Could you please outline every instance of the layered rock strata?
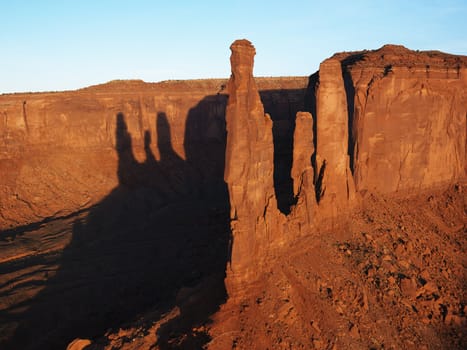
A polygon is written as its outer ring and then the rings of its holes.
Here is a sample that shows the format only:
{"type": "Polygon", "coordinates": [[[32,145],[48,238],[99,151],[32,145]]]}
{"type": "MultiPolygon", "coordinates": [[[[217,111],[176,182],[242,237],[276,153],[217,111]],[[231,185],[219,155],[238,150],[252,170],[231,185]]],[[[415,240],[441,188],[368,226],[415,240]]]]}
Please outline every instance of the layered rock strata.
{"type": "Polygon", "coordinates": [[[161,202],[188,195],[213,196],[223,191],[224,179],[229,185],[233,238],[231,269],[235,275],[255,276],[255,267],[273,246],[279,246],[312,229],[314,224],[326,218],[335,218],[358,203],[359,193],[369,191],[386,193],[411,191],[454,181],[466,175],[467,58],[433,51],[415,52],[399,46],[387,45],[378,50],[336,54],[322,63],[319,72],[313,75],[305,96],[306,78],[252,79],[254,47],[248,41],[237,41],[232,46],[232,76],[227,88],[229,96],[227,108],[226,80],[179,81],[150,84],[139,82],[116,82],[72,92],[0,95],[0,231],[69,214],[97,203],[116,186],[157,188],[161,202]],[[273,177],[294,181],[285,197],[294,199],[286,216],[277,210],[280,181],[272,181],[273,177]],[[306,105],[312,115],[295,113],[306,105]],[[225,152],[225,118],[227,113],[227,152],[225,152]],[[273,118],[265,117],[265,109],[273,118]]]}
{"type": "Polygon", "coordinates": [[[297,112],[293,140],[293,161],[290,174],[293,181],[293,203],[287,217],[276,210],[276,197],[272,191],[273,145],[270,119],[264,113],[252,75],[254,48],[247,40],[232,43],[232,75],[229,85],[229,100],[226,111],[227,129],[227,143],[225,179],[229,187],[233,240],[231,268],[233,279],[240,284],[253,279],[260,273],[262,263],[273,249],[315,229],[342,223],[350,210],[359,206],[361,193],[369,190],[384,193],[419,189],[455,181],[465,177],[467,96],[467,58],[434,52],[416,53],[401,47],[388,45],[376,51],[338,54],[323,62],[318,73],[311,77],[307,105],[315,115],[305,112],[297,112]],[[313,129],[313,116],[317,126],[313,129]]]}
{"type": "MultiPolygon", "coordinates": [[[[188,193],[206,197],[224,197],[225,117],[227,79],[200,80],[147,83],[140,81],[116,81],[75,91],[47,93],[0,94],[0,231],[67,215],[96,204],[118,185],[124,184],[132,188],[144,186],[155,187],[161,192],[160,199],[172,200],[188,193]]],[[[257,83],[266,110],[274,119],[282,119],[276,126],[276,139],[280,141],[289,137],[296,111],[302,109],[307,82],[307,77],[289,77],[285,78],[258,78],[257,83]]]]}
{"type": "Polygon", "coordinates": [[[386,45],[378,50],[337,54],[332,58],[342,64],[342,71],[345,81],[351,127],[351,139],[349,150],[357,191],[366,190],[387,193],[425,188],[442,183],[448,183],[465,176],[466,152],[467,86],[467,57],[451,55],[435,51],[417,52],[409,50],[402,46],[386,45]]]}

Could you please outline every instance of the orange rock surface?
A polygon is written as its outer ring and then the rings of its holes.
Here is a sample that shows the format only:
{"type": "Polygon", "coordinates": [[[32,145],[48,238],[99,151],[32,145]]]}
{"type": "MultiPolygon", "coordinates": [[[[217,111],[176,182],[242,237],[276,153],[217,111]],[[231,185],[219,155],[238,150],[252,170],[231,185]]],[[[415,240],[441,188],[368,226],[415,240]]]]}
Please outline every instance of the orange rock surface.
{"type": "Polygon", "coordinates": [[[334,59],[340,60],[348,88],[347,92],[352,122],[352,146],[353,168],[357,190],[368,190],[386,193],[424,188],[437,184],[453,181],[465,174],[467,95],[467,57],[449,55],[434,51],[418,52],[411,51],[401,46],[387,45],[378,50],[365,52],[336,55],[334,59]]]}
{"type": "MultiPolygon", "coordinates": [[[[173,167],[177,157],[187,161],[191,179],[196,179],[205,190],[212,193],[219,192],[223,185],[225,134],[226,80],[175,81],[158,83],[145,83],[141,81],[117,81],[76,91],[51,93],[9,94],[0,97],[0,229],[6,229],[70,214],[77,210],[88,208],[97,203],[119,183],[117,171],[118,159],[116,130],[118,115],[124,118],[128,134],[131,135],[131,148],[135,162],[145,163],[149,150],[157,161],[163,158],[172,159],[161,164],[162,168],[173,167]],[[169,138],[171,144],[161,151],[169,138]]],[[[307,83],[306,78],[266,78],[257,80],[261,95],[266,102],[268,111],[274,117],[292,123],[297,110],[303,108],[303,97],[307,83]]],[[[140,184],[138,175],[128,181],[140,184]]],[[[160,189],[166,192],[172,187],[160,189]]],[[[290,127],[286,123],[282,129],[290,127]]]]}
{"type": "Polygon", "coordinates": [[[274,189],[273,177],[274,165],[272,123],[270,116],[265,113],[253,75],[253,62],[255,50],[252,44],[246,40],[237,40],[231,46],[231,59],[232,74],[227,86],[227,92],[229,96],[226,112],[226,119],[227,139],[224,178],[228,186],[231,215],[232,244],[231,259],[228,271],[227,286],[229,293],[233,296],[246,288],[249,282],[255,279],[261,271],[260,267],[263,258],[272,244],[272,238],[278,227],[272,227],[271,218],[279,215],[274,189]]]}
{"type": "Polygon", "coordinates": [[[316,106],[317,128],[315,136],[317,140],[316,157],[316,171],[322,176],[320,180],[318,197],[321,209],[321,215],[326,216],[337,217],[339,212],[346,209],[350,201],[354,200],[355,194],[355,188],[349,165],[348,145],[349,141],[348,126],[349,121],[346,95],[340,61],[333,59],[328,59],[321,63],[319,73],[319,84],[316,94],[316,106]]]}
{"type": "Polygon", "coordinates": [[[83,347],[111,349],[283,349],[387,349],[464,349],[466,344],[465,255],[466,196],[467,58],[433,51],[416,52],[391,44],[374,51],[344,52],[325,60],[310,78],[253,78],[255,48],[248,40],[237,40],[231,45],[231,80],[220,79],[150,83],[139,81],[118,81],[69,92],[0,95],[0,345],[1,349],[83,347]]]}

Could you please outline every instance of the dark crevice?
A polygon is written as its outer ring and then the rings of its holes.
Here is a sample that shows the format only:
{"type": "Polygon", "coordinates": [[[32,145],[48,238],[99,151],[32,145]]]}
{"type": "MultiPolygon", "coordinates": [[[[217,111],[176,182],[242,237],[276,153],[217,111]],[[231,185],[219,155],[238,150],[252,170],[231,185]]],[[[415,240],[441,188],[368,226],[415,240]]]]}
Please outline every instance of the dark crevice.
{"type": "Polygon", "coordinates": [[[354,173],[354,161],[355,135],[353,126],[354,122],[354,108],[355,90],[352,78],[350,73],[346,66],[342,66],[342,73],[344,84],[346,96],[347,104],[348,126],[348,154],[349,158],[350,168],[353,176],[354,173]]]}
{"type": "Polygon", "coordinates": [[[293,138],[295,127],[296,112],[305,110],[306,89],[289,89],[287,90],[264,90],[260,91],[260,96],[264,107],[265,113],[269,114],[273,122],[274,168],[274,188],[277,201],[277,207],[283,214],[288,215],[295,202],[295,198],[293,192],[293,181],[291,177],[291,172],[293,160],[293,138]]]}
{"type": "Polygon", "coordinates": [[[316,190],[316,186],[319,176],[316,155],[317,157],[317,125],[318,119],[316,105],[316,96],[319,85],[319,70],[309,77],[309,80],[307,90],[305,97],[305,110],[312,114],[313,122],[313,139],[314,151],[311,157],[311,163],[313,170],[313,180],[315,187],[316,198],[318,198],[318,193],[316,190]]]}
{"type": "Polygon", "coordinates": [[[386,76],[390,73],[392,72],[392,65],[386,65],[384,68],[383,76],[385,77],[386,76]]]}
{"type": "Polygon", "coordinates": [[[325,193],[325,187],[323,186],[323,182],[326,166],[326,160],[324,160],[323,163],[320,168],[317,179],[315,183],[315,186],[316,200],[318,204],[325,193]]]}

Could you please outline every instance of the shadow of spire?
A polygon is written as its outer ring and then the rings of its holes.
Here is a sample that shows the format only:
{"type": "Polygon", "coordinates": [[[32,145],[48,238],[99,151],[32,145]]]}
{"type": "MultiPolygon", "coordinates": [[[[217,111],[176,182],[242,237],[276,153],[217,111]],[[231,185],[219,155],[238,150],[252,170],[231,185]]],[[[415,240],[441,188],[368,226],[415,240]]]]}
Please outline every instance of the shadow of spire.
{"type": "MultiPolygon", "coordinates": [[[[148,130],[144,132],[144,162],[138,162],[133,153],[132,137],[124,113],[115,114],[115,150],[118,157],[116,173],[119,183],[104,199],[91,208],[87,214],[76,217],[71,228],[71,242],[61,253],[46,254],[41,261],[50,267],[57,266],[56,271],[40,282],[44,288],[35,296],[2,312],[0,320],[15,329],[8,340],[0,344],[1,349],[63,349],[76,337],[92,339],[135,318],[152,307],[159,315],[178,306],[182,311],[176,322],[166,326],[165,330],[190,329],[194,324],[205,322],[225,299],[224,279],[229,239],[228,210],[228,197],[216,203],[187,196],[191,186],[198,186],[199,182],[189,183],[189,165],[173,149],[169,123],[165,112],[158,112],[155,119],[160,160],[156,159],[151,149],[152,135],[148,130]],[[181,288],[195,290],[202,297],[194,310],[180,295],[181,288]],[[208,292],[199,286],[209,285],[208,292]]],[[[29,268],[35,262],[26,257],[7,270],[11,272],[29,268]]],[[[168,331],[159,335],[160,346],[170,348],[172,333],[168,331]]],[[[201,347],[210,337],[198,333],[193,341],[201,347]]],[[[15,293],[26,286],[18,284],[5,293],[15,293]]],[[[202,147],[200,143],[191,147],[202,147]]]]}
{"type": "Polygon", "coordinates": [[[131,186],[136,180],[132,178],[136,169],[137,169],[138,165],[132,151],[132,141],[131,136],[128,131],[127,123],[126,123],[124,114],[120,112],[117,114],[116,118],[115,139],[116,137],[116,150],[118,157],[118,162],[117,175],[120,186],[121,185],[131,186]]]}
{"type": "MultiPolygon", "coordinates": [[[[229,197],[223,177],[225,157],[225,110],[227,95],[219,93],[205,97],[192,107],[186,116],[183,141],[184,157],[177,154],[180,145],[173,142],[170,119],[164,111],[154,111],[152,132],[141,130],[132,136],[133,116],[120,112],[115,115],[115,150],[117,158],[115,169],[118,185],[101,200],[90,208],[65,217],[53,218],[15,228],[1,233],[0,237],[26,238],[31,231],[40,229],[46,239],[50,230],[63,231],[71,241],[64,250],[30,255],[6,264],[0,264],[0,283],[8,287],[0,290],[0,298],[10,304],[0,312],[0,349],[64,349],[69,342],[77,337],[95,339],[110,329],[115,331],[125,323],[135,320],[148,310],[157,310],[151,314],[160,315],[178,306],[180,315],[160,327],[157,335],[159,347],[167,349],[200,348],[209,340],[208,335],[193,331],[197,326],[206,324],[210,316],[226,298],[224,283],[226,264],[230,257],[229,197]],[[142,162],[132,153],[140,147],[136,136],[143,134],[141,142],[142,162]]],[[[290,142],[296,110],[302,110],[304,89],[287,91],[277,90],[260,91],[266,112],[270,113],[276,126],[275,150],[290,142]],[[277,93],[287,98],[277,99],[277,93]]],[[[274,160],[279,163],[277,187],[290,180],[290,155],[284,154],[274,160]]],[[[158,319],[150,319],[147,324],[153,324],[158,319]]],[[[179,124],[177,130],[184,130],[179,124]]]]}

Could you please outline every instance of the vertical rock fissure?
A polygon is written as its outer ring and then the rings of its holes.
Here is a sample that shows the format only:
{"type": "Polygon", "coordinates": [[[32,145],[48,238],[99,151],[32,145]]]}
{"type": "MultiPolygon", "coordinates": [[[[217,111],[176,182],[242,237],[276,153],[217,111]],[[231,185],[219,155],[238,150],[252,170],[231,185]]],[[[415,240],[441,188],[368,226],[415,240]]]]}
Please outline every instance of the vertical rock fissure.
{"type": "Polygon", "coordinates": [[[315,184],[316,201],[319,204],[322,197],[324,196],[325,192],[325,188],[323,184],[323,182],[326,166],[326,160],[323,160],[323,162],[318,173],[318,175],[315,184]]]}
{"type": "Polygon", "coordinates": [[[352,176],[354,173],[354,159],[355,155],[354,152],[356,135],[355,134],[353,125],[354,121],[354,110],[355,90],[352,78],[350,72],[346,66],[342,65],[342,74],[346,96],[347,105],[348,125],[348,147],[349,165],[352,176]]]}
{"type": "Polygon", "coordinates": [[[313,144],[313,150],[311,157],[311,164],[313,171],[313,183],[315,191],[315,199],[319,198],[318,197],[317,188],[317,184],[319,176],[319,171],[316,157],[317,143],[318,136],[317,133],[317,128],[318,116],[316,110],[316,99],[317,91],[319,84],[319,71],[310,76],[305,97],[305,110],[309,111],[314,119],[312,128],[313,144]]]}

